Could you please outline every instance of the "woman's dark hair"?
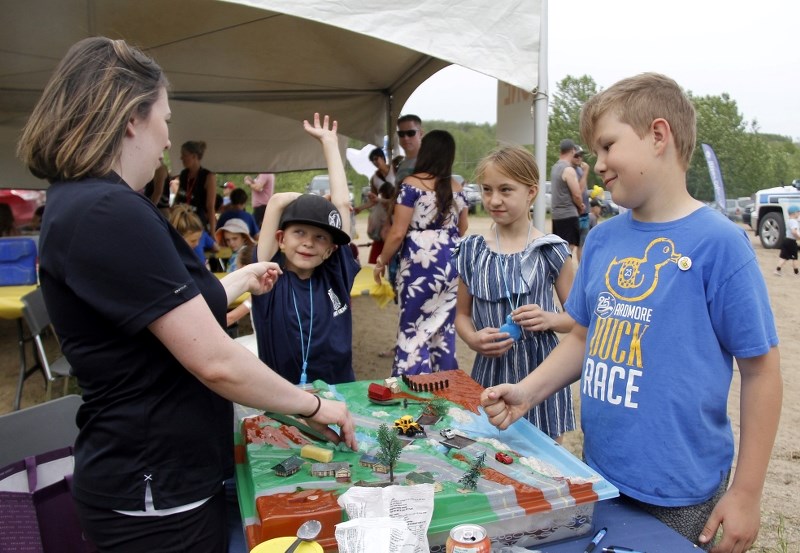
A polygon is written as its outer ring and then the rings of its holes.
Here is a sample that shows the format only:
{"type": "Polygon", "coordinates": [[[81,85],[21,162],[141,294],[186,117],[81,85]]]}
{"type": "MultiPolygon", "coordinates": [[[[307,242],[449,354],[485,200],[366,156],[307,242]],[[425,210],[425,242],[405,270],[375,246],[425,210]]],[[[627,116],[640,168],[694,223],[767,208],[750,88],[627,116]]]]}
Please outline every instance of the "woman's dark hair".
{"type": "Polygon", "coordinates": [[[449,216],[453,201],[452,182],[452,168],[455,156],[455,142],[453,137],[449,132],[442,130],[434,130],[423,135],[414,170],[414,175],[425,175],[435,178],[435,190],[437,206],[441,220],[446,220],[449,216]]]}
{"type": "Polygon", "coordinates": [[[197,156],[199,160],[202,160],[205,151],[207,146],[204,141],[187,141],[181,146],[181,150],[186,152],[197,156]]]}
{"type": "Polygon", "coordinates": [[[375,147],[369,154],[369,160],[371,161],[377,157],[381,157],[385,162],[386,158],[386,157],[384,152],[382,148],[378,147],[375,147]]]}
{"type": "Polygon", "coordinates": [[[100,177],[108,174],[119,157],[128,122],[134,115],[146,120],[161,91],[169,85],[162,71],[154,60],[122,40],[113,40],[103,37],[92,37],[81,40],[71,47],[52,75],[25,126],[17,148],[17,155],[28,167],[34,176],[51,181],[73,181],[88,177],[100,177]]]}

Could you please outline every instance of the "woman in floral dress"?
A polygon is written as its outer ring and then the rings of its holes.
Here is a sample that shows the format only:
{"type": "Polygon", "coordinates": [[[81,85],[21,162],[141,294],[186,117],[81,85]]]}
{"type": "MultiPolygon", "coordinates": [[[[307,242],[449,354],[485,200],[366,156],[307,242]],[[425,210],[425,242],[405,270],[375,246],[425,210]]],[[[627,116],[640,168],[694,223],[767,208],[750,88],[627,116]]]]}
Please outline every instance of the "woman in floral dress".
{"type": "Polygon", "coordinates": [[[398,293],[400,300],[400,321],[392,375],[428,373],[459,368],[455,356],[455,328],[454,323],[458,276],[451,259],[453,249],[467,230],[467,201],[461,185],[451,177],[455,151],[455,140],[447,131],[433,130],[423,137],[413,174],[400,183],[392,224],[374,271],[375,278],[378,283],[385,270],[386,262],[400,249],[401,259],[398,274],[398,293]]]}

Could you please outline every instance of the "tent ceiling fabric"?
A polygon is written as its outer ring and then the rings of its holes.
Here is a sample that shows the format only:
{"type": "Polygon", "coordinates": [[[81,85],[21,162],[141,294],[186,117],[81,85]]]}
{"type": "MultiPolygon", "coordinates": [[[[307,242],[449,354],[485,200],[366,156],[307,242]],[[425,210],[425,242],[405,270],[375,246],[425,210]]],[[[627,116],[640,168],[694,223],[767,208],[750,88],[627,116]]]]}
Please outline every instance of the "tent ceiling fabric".
{"type": "Polygon", "coordinates": [[[427,0],[418,5],[395,8],[374,0],[295,0],[291,2],[264,0],[26,0],[0,0],[0,8],[8,24],[0,36],[0,93],[0,186],[37,185],[32,176],[24,184],[16,180],[26,173],[13,167],[13,140],[60,59],[73,43],[87,36],[101,35],[124,39],[144,49],[160,63],[170,81],[173,116],[171,157],[176,160],[180,143],[188,139],[204,140],[209,144],[204,164],[219,172],[287,171],[325,166],[317,145],[305,135],[299,122],[318,111],[338,118],[340,134],[373,143],[382,143],[389,111],[394,118],[417,86],[440,69],[454,62],[530,91],[536,86],[541,0],[508,0],[491,3],[484,0],[427,0]]]}

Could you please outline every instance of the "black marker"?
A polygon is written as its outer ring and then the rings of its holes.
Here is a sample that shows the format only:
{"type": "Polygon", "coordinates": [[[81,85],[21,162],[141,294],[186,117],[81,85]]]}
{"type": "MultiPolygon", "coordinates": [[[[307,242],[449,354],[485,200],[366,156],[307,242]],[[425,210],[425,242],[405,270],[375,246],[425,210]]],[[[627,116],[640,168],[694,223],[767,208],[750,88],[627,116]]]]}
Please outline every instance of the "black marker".
{"type": "Polygon", "coordinates": [[[604,527],[597,532],[592,539],[590,543],[589,543],[583,553],[591,553],[600,542],[607,533],[607,528],[604,527]]]}
{"type": "Polygon", "coordinates": [[[603,553],[647,553],[641,551],[625,547],[619,546],[614,546],[612,545],[607,548],[603,548],[603,553]]]}

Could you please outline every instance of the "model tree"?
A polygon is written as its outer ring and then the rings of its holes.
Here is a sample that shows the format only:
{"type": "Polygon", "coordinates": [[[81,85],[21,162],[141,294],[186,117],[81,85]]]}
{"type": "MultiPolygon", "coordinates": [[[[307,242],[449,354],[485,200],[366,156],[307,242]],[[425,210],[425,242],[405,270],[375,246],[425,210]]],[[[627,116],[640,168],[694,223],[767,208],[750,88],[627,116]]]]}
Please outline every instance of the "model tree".
{"type": "Polygon", "coordinates": [[[477,487],[477,482],[481,475],[481,470],[485,463],[485,452],[481,452],[470,466],[470,468],[458,482],[462,485],[464,489],[475,490],[477,487]]]}
{"type": "Polygon", "coordinates": [[[437,417],[441,417],[447,414],[449,407],[447,400],[443,398],[435,398],[429,402],[426,406],[425,410],[432,415],[437,417]]]}
{"type": "Polygon", "coordinates": [[[379,451],[377,455],[377,459],[389,468],[390,483],[394,481],[393,474],[393,469],[396,462],[400,455],[402,448],[402,442],[394,431],[390,430],[387,424],[380,424],[377,436],[379,447],[379,451]]]}

